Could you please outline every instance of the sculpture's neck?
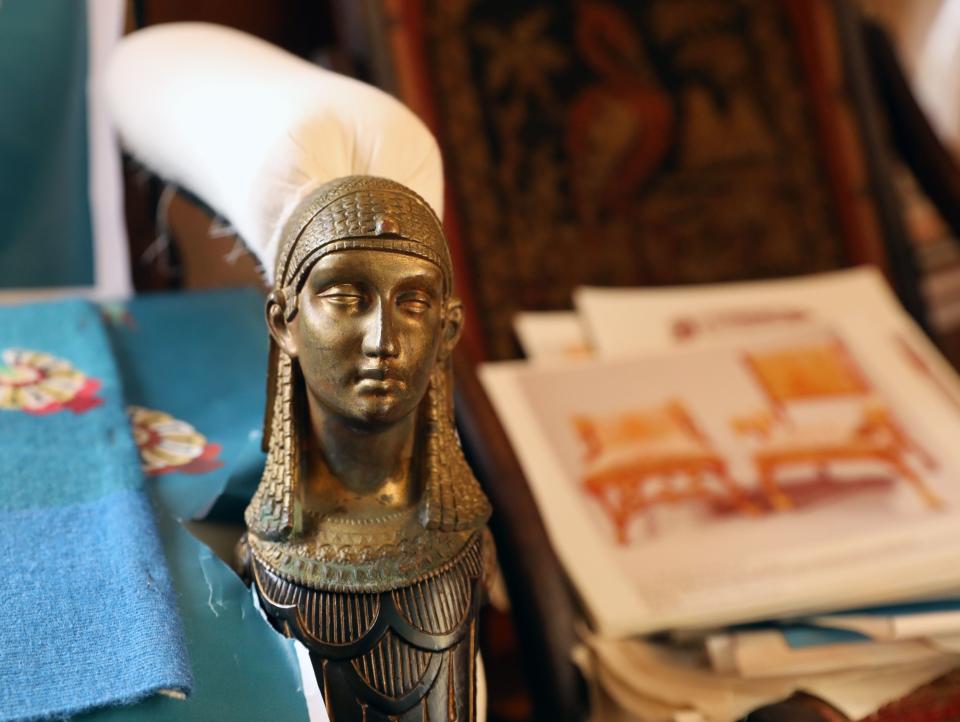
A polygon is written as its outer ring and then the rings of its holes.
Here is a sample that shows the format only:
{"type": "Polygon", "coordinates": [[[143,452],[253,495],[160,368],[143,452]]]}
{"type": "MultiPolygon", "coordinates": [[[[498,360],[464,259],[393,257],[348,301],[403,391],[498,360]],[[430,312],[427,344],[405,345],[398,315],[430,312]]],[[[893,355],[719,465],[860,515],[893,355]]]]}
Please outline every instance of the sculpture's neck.
{"type": "Polygon", "coordinates": [[[419,500],[420,490],[412,468],[416,430],[416,414],[412,414],[394,425],[376,430],[359,429],[330,414],[313,399],[309,398],[311,438],[305,449],[306,455],[302,478],[305,510],[323,513],[348,513],[362,515],[372,515],[410,506],[419,500]]]}

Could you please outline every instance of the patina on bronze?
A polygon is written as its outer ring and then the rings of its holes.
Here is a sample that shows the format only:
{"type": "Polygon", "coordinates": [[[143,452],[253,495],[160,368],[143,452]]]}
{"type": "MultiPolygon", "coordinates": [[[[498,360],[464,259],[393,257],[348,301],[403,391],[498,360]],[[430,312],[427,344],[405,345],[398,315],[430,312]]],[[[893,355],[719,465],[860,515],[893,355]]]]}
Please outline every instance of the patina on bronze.
{"type": "Polygon", "coordinates": [[[452,264],[440,224],[430,207],[408,187],[385,179],[355,175],[327,183],[303,201],[285,228],[266,311],[271,344],[264,445],[269,457],[260,485],[245,515],[249,532],[241,543],[240,561],[269,617],[280,630],[303,641],[311,652],[332,722],[475,720],[476,618],[485,559],[484,530],[490,507],[463,457],[452,421],[450,354],[459,337],[463,319],[461,303],[452,295],[452,264]]]}

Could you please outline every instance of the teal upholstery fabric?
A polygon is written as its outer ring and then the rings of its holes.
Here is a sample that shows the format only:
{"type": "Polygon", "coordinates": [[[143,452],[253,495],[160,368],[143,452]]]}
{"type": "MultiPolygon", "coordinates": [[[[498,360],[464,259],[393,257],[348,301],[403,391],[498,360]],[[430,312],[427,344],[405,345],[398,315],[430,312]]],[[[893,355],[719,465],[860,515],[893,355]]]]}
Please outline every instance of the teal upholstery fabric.
{"type": "MultiPolygon", "coordinates": [[[[264,461],[259,448],[266,356],[262,297],[253,291],[150,295],[98,308],[79,301],[0,309],[0,540],[0,720],[17,720],[80,713],[83,720],[100,722],[242,720],[309,720],[294,643],[275,632],[256,610],[249,590],[224,562],[180,525],[177,519],[194,518],[226,495],[236,499],[224,507],[234,522],[256,483],[264,461]],[[165,434],[182,434],[183,426],[165,421],[154,436],[132,426],[123,405],[132,403],[189,424],[217,453],[143,474],[145,451],[165,434]],[[60,374],[51,388],[37,383],[45,364],[49,376],[60,374]],[[155,694],[160,688],[190,693],[185,699],[155,694]],[[16,382],[30,393],[9,393],[16,382]],[[32,349],[46,355],[20,353],[32,349]]],[[[189,457],[195,447],[178,443],[173,446],[189,457]]]]}
{"type": "Polygon", "coordinates": [[[275,632],[253,606],[252,596],[234,572],[176,521],[200,517],[216,501],[220,521],[242,525],[242,511],[258,483],[264,461],[260,438],[265,393],[266,339],[262,295],[249,289],[205,292],[149,294],[103,308],[128,403],[163,412],[189,424],[219,451],[206,465],[188,464],[148,476],[147,484],[155,500],[160,533],[184,625],[194,676],[193,692],[186,701],[157,696],[133,706],[100,709],[83,717],[86,722],[206,722],[210,720],[261,720],[308,721],[308,715],[293,643],[275,632]]]}
{"type": "Polygon", "coordinates": [[[67,715],[101,705],[134,701],[163,689],[190,692],[192,680],[176,603],[150,503],[143,488],[139,455],[128,425],[119,377],[96,306],[75,301],[0,309],[0,539],[0,721],[67,715]]]}
{"type": "Polygon", "coordinates": [[[266,383],[267,345],[263,295],[251,289],[142,295],[125,304],[107,305],[108,327],[128,403],[166,413],[189,424],[219,450],[204,466],[171,466],[151,477],[156,493],[166,509],[179,520],[204,516],[215,500],[228,506],[230,521],[242,522],[242,510],[253,494],[262,472],[265,457],[260,448],[266,383]]]}
{"type": "Polygon", "coordinates": [[[89,202],[87,92],[88,49],[86,3],[73,0],[3,0],[0,9],[0,201],[0,288],[28,288],[62,286],[91,286],[94,281],[93,238],[89,202]]]}

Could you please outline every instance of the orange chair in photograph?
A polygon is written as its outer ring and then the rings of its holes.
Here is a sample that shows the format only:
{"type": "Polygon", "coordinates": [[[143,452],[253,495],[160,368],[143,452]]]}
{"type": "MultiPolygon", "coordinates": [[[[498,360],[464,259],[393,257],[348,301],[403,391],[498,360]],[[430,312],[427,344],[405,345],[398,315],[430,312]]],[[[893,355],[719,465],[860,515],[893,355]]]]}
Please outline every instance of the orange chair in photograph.
{"type": "Polygon", "coordinates": [[[929,453],[907,434],[886,403],[879,396],[840,340],[834,339],[820,343],[745,354],[743,359],[753,378],[765,393],[770,403],[770,409],[733,420],[732,427],[742,435],[752,434],[759,439],[753,457],[763,493],[773,508],[783,510],[793,508],[793,502],[776,481],[778,472],[787,467],[812,466],[818,475],[828,478],[832,462],[873,461],[884,463],[899,477],[908,481],[927,505],[936,509],[944,503],[914,470],[909,460],[918,461],[925,469],[936,469],[936,463],[929,453]],[[790,405],[798,402],[845,398],[852,398],[861,406],[853,423],[823,422],[795,422],[788,412],[790,405]]]}
{"type": "Polygon", "coordinates": [[[723,496],[743,512],[751,513],[756,511],[728,473],[726,463],[695,423],[689,412],[680,401],[671,400],[660,406],[599,417],[578,416],[572,420],[585,448],[583,484],[586,491],[598,501],[614,525],[618,543],[628,544],[628,526],[633,519],[653,505],[694,499],[709,500],[716,495],[707,485],[707,479],[717,480],[724,492],[723,496]]]}

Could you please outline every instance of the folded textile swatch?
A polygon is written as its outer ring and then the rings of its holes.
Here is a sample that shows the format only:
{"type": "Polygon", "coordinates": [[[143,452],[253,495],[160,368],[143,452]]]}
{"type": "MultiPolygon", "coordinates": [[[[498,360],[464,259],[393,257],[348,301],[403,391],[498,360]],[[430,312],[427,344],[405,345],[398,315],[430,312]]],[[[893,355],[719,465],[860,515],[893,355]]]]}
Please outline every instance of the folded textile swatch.
{"type": "Polygon", "coordinates": [[[181,611],[194,678],[193,689],[188,699],[182,701],[157,694],[135,705],[100,708],[78,718],[75,722],[210,722],[214,720],[281,720],[285,722],[309,722],[310,718],[303,693],[303,684],[293,641],[277,633],[254,607],[252,595],[232,570],[169,515],[160,514],[158,524],[181,611]]]}
{"type": "Polygon", "coordinates": [[[119,367],[135,433],[143,458],[144,468],[160,502],[176,519],[191,519],[204,516],[216,499],[233,511],[231,520],[242,524],[242,512],[256,488],[266,459],[260,447],[266,382],[267,337],[263,295],[249,288],[184,293],[157,293],[137,297],[126,303],[106,305],[109,333],[119,367]]]}
{"type": "Polygon", "coordinates": [[[143,489],[139,457],[130,429],[117,371],[97,308],[85,302],[71,301],[0,309],[0,540],[0,721],[67,715],[98,706],[131,701],[164,689],[188,693],[192,684],[179,617],[149,501],[143,489]]]}

